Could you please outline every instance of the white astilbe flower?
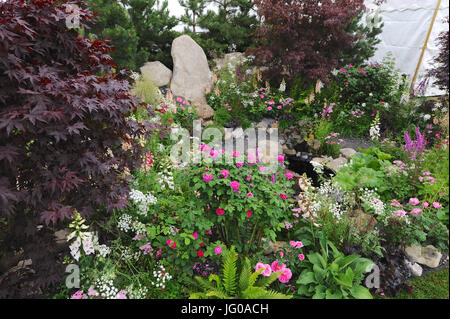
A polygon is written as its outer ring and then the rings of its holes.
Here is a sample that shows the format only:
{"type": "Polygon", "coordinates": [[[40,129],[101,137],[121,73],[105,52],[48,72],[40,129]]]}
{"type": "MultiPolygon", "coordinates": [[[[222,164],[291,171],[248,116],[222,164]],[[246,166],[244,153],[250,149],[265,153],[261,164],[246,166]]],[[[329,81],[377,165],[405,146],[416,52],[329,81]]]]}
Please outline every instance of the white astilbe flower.
{"type": "Polygon", "coordinates": [[[118,226],[119,230],[120,230],[127,233],[128,232],[132,229],[132,223],[133,221],[131,216],[127,214],[124,214],[119,217],[118,226]]]}
{"type": "Polygon", "coordinates": [[[313,167],[313,169],[316,173],[320,175],[323,174],[324,170],[323,172],[324,167],[321,163],[314,161],[312,161],[310,162],[313,167]]]}
{"type": "Polygon", "coordinates": [[[378,141],[380,136],[380,123],[379,114],[378,112],[374,119],[369,130],[370,139],[378,141]]]}

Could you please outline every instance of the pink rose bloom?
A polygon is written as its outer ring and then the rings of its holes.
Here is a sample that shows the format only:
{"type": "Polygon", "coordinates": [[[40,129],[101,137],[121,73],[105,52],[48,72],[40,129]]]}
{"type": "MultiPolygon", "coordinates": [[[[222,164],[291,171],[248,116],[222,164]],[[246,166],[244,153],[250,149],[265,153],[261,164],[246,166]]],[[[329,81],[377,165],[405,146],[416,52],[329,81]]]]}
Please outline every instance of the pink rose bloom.
{"type": "Polygon", "coordinates": [[[423,205],[423,207],[426,207],[424,208],[429,207],[429,203],[428,202],[424,202],[423,205]]]}
{"type": "Polygon", "coordinates": [[[262,166],[258,167],[258,170],[261,172],[265,171],[265,166],[262,166]]]}
{"type": "Polygon", "coordinates": [[[406,212],[403,210],[396,210],[398,211],[394,211],[393,214],[396,216],[400,217],[404,217],[406,216],[406,212]]]}
{"type": "Polygon", "coordinates": [[[208,235],[212,235],[212,231],[211,230],[207,230],[206,233],[208,235]]]}
{"type": "Polygon", "coordinates": [[[285,177],[289,180],[293,178],[293,174],[289,172],[285,174],[285,177]]]}
{"type": "Polygon", "coordinates": [[[240,152],[238,151],[234,151],[233,153],[233,157],[239,157],[240,156],[240,152]]]}
{"type": "Polygon", "coordinates": [[[176,242],[174,240],[170,239],[169,238],[166,242],[169,247],[172,248],[176,248],[176,242]]]}
{"type": "Polygon", "coordinates": [[[298,256],[299,260],[303,261],[305,258],[304,254],[299,254],[298,256]]]}
{"type": "Polygon", "coordinates": [[[235,164],[237,168],[241,168],[243,165],[243,163],[237,163],[235,164]]]}
{"type": "Polygon", "coordinates": [[[249,181],[251,180],[252,176],[250,175],[246,177],[246,180],[249,181]]]}
{"type": "Polygon", "coordinates": [[[234,182],[230,182],[230,185],[233,190],[234,191],[236,192],[239,188],[240,186],[238,182],[236,181],[232,181],[234,182]]]}
{"type": "Polygon", "coordinates": [[[422,212],[422,209],[418,208],[413,209],[410,213],[411,214],[416,215],[422,212]]]}
{"type": "Polygon", "coordinates": [[[182,103],[183,101],[183,99],[179,97],[175,100],[179,103],[182,103]]]}
{"type": "Polygon", "coordinates": [[[287,198],[287,195],[280,193],[280,197],[284,200],[288,199],[287,198]]]}
{"type": "Polygon", "coordinates": [[[224,170],[221,171],[221,175],[225,178],[227,178],[229,175],[229,171],[224,169],[224,170]]]}
{"type": "Polygon", "coordinates": [[[290,269],[288,268],[286,268],[282,274],[278,278],[280,282],[285,283],[289,282],[289,281],[292,277],[292,273],[290,269]]]}
{"type": "Polygon", "coordinates": [[[220,216],[224,215],[225,211],[224,209],[218,208],[216,210],[216,214],[220,216]]]}
{"type": "Polygon", "coordinates": [[[272,109],[272,107],[270,106],[266,108],[268,109],[266,110],[271,111],[272,109]]]}
{"type": "Polygon", "coordinates": [[[304,246],[302,242],[301,241],[297,241],[296,243],[296,247],[294,248],[302,248],[304,246]]]}
{"type": "Polygon", "coordinates": [[[252,212],[253,211],[249,210],[247,212],[247,216],[249,219],[252,215],[252,212]]]}
{"type": "Polygon", "coordinates": [[[196,232],[190,234],[195,238],[193,239],[196,239],[198,238],[198,233],[196,232]]]}
{"type": "Polygon", "coordinates": [[[255,197],[254,196],[250,191],[247,195],[247,198],[251,197],[255,197]]]}
{"type": "Polygon", "coordinates": [[[420,200],[416,198],[410,198],[409,203],[410,204],[413,206],[415,206],[419,204],[420,202],[420,200]]]}
{"type": "Polygon", "coordinates": [[[270,266],[271,265],[260,263],[261,262],[257,263],[254,269],[257,271],[262,268],[264,268],[263,272],[261,274],[264,276],[269,277],[272,272],[272,270],[270,266]]]}
{"type": "Polygon", "coordinates": [[[213,175],[211,174],[209,174],[209,175],[205,173],[204,175],[203,173],[203,179],[205,182],[209,182],[213,179],[213,175]]]}
{"type": "Polygon", "coordinates": [[[296,241],[290,241],[289,244],[293,247],[295,248],[297,243],[296,241]]]}
{"type": "Polygon", "coordinates": [[[281,266],[279,265],[278,260],[276,260],[271,264],[271,268],[273,272],[276,272],[281,271],[286,269],[286,266],[283,262],[281,266]]]}
{"type": "Polygon", "coordinates": [[[438,209],[442,207],[442,205],[437,202],[433,202],[433,204],[432,204],[434,208],[438,209]]]}
{"type": "Polygon", "coordinates": [[[279,163],[280,162],[284,162],[284,155],[278,155],[277,159],[279,163]]]}
{"type": "Polygon", "coordinates": [[[214,252],[215,250],[215,255],[218,255],[222,253],[222,249],[221,246],[216,246],[214,252]]]}

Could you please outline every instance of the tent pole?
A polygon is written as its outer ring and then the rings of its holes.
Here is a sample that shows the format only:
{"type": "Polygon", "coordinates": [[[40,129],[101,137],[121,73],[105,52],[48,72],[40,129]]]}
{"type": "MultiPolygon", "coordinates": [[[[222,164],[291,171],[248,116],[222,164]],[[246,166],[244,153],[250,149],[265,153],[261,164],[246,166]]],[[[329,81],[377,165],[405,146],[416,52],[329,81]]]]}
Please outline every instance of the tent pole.
{"type": "Polygon", "coordinates": [[[438,0],[438,3],[435,9],[433,17],[425,40],[418,63],[416,67],[414,75],[411,84],[410,88],[411,96],[413,95],[413,91],[415,82],[424,56],[430,36],[438,13],[439,7],[440,9],[441,0],[438,0]]]}

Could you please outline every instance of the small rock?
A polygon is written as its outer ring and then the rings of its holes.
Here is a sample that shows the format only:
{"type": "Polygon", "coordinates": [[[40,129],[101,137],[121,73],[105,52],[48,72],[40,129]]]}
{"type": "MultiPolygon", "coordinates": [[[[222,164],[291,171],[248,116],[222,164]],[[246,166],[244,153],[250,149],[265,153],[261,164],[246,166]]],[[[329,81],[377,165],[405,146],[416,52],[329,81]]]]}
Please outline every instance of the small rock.
{"type": "Polygon", "coordinates": [[[348,160],[344,157],[340,157],[335,159],[334,159],[329,162],[326,163],[326,166],[335,172],[336,172],[339,170],[346,164],[348,160]]]}
{"type": "Polygon", "coordinates": [[[67,242],[67,238],[71,232],[69,229],[62,229],[60,230],[55,232],[54,234],[56,243],[59,244],[66,244],[67,242]]]}
{"type": "Polygon", "coordinates": [[[431,268],[435,268],[439,266],[442,256],[442,255],[434,246],[430,245],[423,247],[416,245],[405,248],[405,253],[415,262],[420,264],[425,265],[431,268]]]}
{"type": "Polygon", "coordinates": [[[418,277],[422,276],[423,269],[418,263],[414,263],[414,264],[410,262],[411,261],[405,259],[404,262],[407,267],[411,272],[413,276],[418,277]]]}
{"type": "Polygon", "coordinates": [[[161,87],[167,86],[170,82],[172,75],[172,71],[165,66],[165,65],[158,61],[148,62],[142,67],[140,69],[143,77],[148,79],[154,82],[156,86],[161,87]]]}
{"type": "Polygon", "coordinates": [[[205,103],[201,103],[196,106],[196,111],[198,116],[203,119],[208,119],[213,117],[215,113],[215,112],[210,106],[205,103]]]}
{"type": "Polygon", "coordinates": [[[319,163],[323,165],[325,165],[328,161],[329,163],[329,159],[328,158],[316,157],[311,160],[318,163],[319,163]]]}
{"type": "Polygon", "coordinates": [[[296,155],[296,153],[297,153],[295,149],[291,149],[287,148],[288,149],[284,149],[283,152],[287,155],[296,155]]]}
{"type": "Polygon", "coordinates": [[[366,214],[361,210],[357,209],[352,212],[351,217],[353,217],[353,223],[361,233],[366,233],[374,229],[374,228],[377,223],[377,222],[376,218],[370,215],[366,214]]]}
{"type": "Polygon", "coordinates": [[[350,148],[342,148],[341,150],[340,148],[340,152],[346,159],[350,159],[353,155],[357,153],[354,149],[350,148]]]}

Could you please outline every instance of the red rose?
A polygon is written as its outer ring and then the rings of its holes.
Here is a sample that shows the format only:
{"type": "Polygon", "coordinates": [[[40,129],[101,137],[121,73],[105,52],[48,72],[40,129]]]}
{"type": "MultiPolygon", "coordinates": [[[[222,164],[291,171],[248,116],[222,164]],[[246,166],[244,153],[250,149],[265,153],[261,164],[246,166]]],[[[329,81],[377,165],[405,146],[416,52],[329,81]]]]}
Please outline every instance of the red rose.
{"type": "Polygon", "coordinates": [[[202,250],[198,250],[197,252],[197,256],[200,258],[202,258],[204,256],[204,252],[202,250]]]}

